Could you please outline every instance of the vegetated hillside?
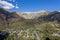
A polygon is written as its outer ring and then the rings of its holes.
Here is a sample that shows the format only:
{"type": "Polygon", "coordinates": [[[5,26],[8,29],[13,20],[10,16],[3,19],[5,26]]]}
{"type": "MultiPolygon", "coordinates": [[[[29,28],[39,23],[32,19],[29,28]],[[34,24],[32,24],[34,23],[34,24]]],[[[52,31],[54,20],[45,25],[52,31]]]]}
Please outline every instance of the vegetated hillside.
{"type": "Polygon", "coordinates": [[[60,40],[60,24],[58,23],[60,20],[60,15],[59,17],[60,13],[60,12],[56,11],[52,12],[43,11],[37,12],[26,12],[28,13],[24,12],[26,13],[22,12],[21,13],[17,12],[9,12],[4,9],[0,8],[0,26],[1,24],[0,29],[2,31],[6,31],[10,33],[10,34],[7,38],[6,40],[44,40],[48,39],[53,40],[60,40]],[[3,26],[3,25],[7,25],[8,26],[3,26]],[[32,16],[32,17],[31,18],[31,16],[32,16]],[[55,21],[56,21],[56,22],[55,23],[55,21]]]}

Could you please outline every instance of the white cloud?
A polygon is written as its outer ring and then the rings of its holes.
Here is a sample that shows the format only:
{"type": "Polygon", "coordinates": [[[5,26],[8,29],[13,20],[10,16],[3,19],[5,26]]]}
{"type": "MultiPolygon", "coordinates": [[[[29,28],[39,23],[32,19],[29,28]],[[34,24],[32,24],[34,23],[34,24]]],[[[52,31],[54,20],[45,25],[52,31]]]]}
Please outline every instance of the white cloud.
{"type": "Polygon", "coordinates": [[[7,9],[11,9],[15,7],[13,4],[6,1],[2,1],[0,0],[0,5],[4,5],[0,7],[7,9]]]}
{"type": "Polygon", "coordinates": [[[19,9],[17,8],[19,8],[17,2],[15,8],[19,9]]]}
{"type": "Polygon", "coordinates": [[[11,7],[5,6],[4,6],[1,8],[7,9],[11,9],[11,7]]]}
{"type": "Polygon", "coordinates": [[[18,6],[14,7],[18,9],[19,7],[18,6]]]}

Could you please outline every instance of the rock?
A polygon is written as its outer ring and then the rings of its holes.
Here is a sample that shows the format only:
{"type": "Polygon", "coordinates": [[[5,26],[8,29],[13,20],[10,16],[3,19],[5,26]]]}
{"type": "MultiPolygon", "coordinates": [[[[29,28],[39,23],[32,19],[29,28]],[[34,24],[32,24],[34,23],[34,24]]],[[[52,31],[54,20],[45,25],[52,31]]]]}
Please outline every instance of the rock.
{"type": "Polygon", "coordinates": [[[50,40],[47,36],[46,40],[50,40]]]}
{"type": "Polygon", "coordinates": [[[0,31],[0,40],[5,40],[3,39],[8,38],[6,37],[10,34],[8,32],[4,31],[0,31]]]}

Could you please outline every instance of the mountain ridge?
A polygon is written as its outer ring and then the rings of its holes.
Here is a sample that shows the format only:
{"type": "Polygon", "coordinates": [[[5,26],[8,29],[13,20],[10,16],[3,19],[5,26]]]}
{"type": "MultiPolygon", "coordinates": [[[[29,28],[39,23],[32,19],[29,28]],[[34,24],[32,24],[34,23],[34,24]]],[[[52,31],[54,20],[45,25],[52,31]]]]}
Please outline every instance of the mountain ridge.
{"type": "Polygon", "coordinates": [[[2,22],[2,24],[6,23],[5,24],[13,23],[19,20],[19,21],[22,20],[29,20],[27,19],[31,20],[32,18],[32,20],[36,19],[36,20],[49,21],[53,21],[57,20],[59,23],[60,19],[60,15],[59,17],[60,13],[59,11],[50,12],[46,11],[33,12],[10,12],[6,10],[5,10],[2,8],[0,8],[0,21],[1,19],[0,25],[2,22]],[[4,22],[3,23],[3,21],[4,21],[4,22]]]}

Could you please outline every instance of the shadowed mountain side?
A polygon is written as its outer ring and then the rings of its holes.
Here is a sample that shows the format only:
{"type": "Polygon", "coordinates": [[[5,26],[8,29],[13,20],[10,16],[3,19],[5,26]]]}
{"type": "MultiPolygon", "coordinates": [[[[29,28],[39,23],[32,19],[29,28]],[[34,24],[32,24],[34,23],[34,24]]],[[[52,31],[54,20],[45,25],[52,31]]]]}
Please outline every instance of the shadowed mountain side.
{"type": "Polygon", "coordinates": [[[52,12],[50,12],[50,14],[46,16],[39,17],[38,19],[41,19],[45,21],[55,21],[60,22],[60,12],[56,11],[52,12]]]}
{"type": "Polygon", "coordinates": [[[16,12],[9,12],[2,8],[0,8],[0,25],[5,25],[6,24],[13,23],[19,20],[22,20],[23,18],[17,15],[16,12]]]}

